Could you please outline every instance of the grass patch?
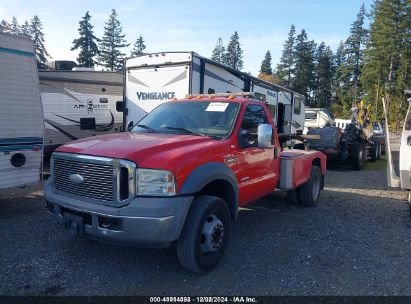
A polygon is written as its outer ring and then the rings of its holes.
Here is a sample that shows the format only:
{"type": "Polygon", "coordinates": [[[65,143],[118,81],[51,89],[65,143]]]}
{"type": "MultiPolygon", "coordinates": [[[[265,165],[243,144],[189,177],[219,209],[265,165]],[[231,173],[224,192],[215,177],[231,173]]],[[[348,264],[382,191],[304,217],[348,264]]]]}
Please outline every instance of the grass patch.
{"type": "Polygon", "coordinates": [[[380,170],[385,169],[387,165],[387,161],[386,161],[385,157],[378,160],[376,162],[372,162],[368,161],[364,164],[364,170],[380,170]]]}

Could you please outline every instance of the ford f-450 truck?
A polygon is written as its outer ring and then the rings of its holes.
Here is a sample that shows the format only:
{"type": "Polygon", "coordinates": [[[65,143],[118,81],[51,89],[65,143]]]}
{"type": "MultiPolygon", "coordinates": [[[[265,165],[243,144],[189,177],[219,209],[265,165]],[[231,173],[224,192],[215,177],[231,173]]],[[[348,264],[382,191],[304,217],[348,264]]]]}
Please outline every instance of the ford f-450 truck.
{"type": "Polygon", "coordinates": [[[129,126],[129,132],[91,137],[71,142],[60,147],[52,154],[51,167],[51,178],[45,183],[45,196],[47,208],[59,222],[78,233],[109,242],[163,248],[176,241],[179,260],[183,266],[194,272],[206,272],[218,264],[226,248],[232,222],[236,220],[239,208],[280,188],[288,191],[289,199],[306,206],[316,205],[324,184],[324,175],[326,168],[326,156],[318,151],[292,150],[281,152],[275,125],[266,104],[253,98],[252,94],[240,93],[191,97],[162,104],[137,123],[129,126]]]}

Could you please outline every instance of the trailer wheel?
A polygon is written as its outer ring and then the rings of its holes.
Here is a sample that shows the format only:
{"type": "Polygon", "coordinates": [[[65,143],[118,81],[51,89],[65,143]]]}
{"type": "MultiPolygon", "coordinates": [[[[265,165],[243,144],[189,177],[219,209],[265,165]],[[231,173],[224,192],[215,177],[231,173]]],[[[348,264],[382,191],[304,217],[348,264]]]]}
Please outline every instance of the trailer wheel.
{"type": "Polygon", "coordinates": [[[380,141],[378,139],[377,143],[378,147],[378,151],[377,160],[380,160],[382,153],[382,145],[380,141]]]}
{"type": "Polygon", "coordinates": [[[352,169],[355,170],[361,170],[362,167],[364,163],[364,159],[365,155],[364,147],[358,142],[351,144],[351,159],[352,169]]]}
{"type": "Polygon", "coordinates": [[[321,187],[322,173],[320,167],[313,165],[311,171],[310,178],[304,185],[300,186],[299,193],[299,200],[302,206],[313,206],[317,205],[318,200],[320,196],[321,191],[321,187]]]}
{"type": "Polygon", "coordinates": [[[186,220],[183,230],[177,242],[177,252],[179,260],[182,266],[193,272],[202,273],[209,271],[219,263],[225,251],[229,237],[230,227],[230,216],[228,206],[222,199],[212,196],[201,196],[194,199],[186,220]]]}

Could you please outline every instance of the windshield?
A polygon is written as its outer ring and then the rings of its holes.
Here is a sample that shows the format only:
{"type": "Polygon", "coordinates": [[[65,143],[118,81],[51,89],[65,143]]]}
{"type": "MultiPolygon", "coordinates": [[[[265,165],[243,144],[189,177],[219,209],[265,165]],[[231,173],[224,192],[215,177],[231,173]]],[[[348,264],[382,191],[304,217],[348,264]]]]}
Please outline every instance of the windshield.
{"type": "Polygon", "coordinates": [[[313,120],[317,119],[317,112],[309,111],[311,112],[305,112],[305,119],[309,120],[313,120]]]}
{"type": "Polygon", "coordinates": [[[151,112],[133,127],[132,132],[139,132],[167,133],[182,134],[188,134],[202,136],[208,136],[222,138],[229,136],[234,125],[239,107],[239,103],[212,101],[214,102],[204,101],[195,101],[191,102],[168,102],[159,106],[151,112]]]}

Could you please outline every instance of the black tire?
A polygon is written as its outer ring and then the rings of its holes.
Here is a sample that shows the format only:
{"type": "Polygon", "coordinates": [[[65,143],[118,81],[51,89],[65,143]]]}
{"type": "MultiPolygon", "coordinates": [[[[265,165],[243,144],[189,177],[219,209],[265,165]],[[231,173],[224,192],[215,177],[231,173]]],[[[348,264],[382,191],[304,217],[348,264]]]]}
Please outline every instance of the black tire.
{"type": "Polygon", "coordinates": [[[361,170],[363,166],[364,162],[364,148],[361,143],[356,142],[351,145],[351,153],[350,151],[352,168],[354,170],[361,170]]]}
{"type": "Polygon", "coordinates": [[[316,206],[321,193],[322,172],[320,167],[313,165],[311,171],[310,178],[304,185],[300,186],[299,193],[299,200],[302,206],[308,206],[306,207],[316,206]]]}
{"type": "Polygon", "coordinates": [[[300,187],[298,187],[298,188],[290,190],[287,190],[287,200],[289,204],[297,205],[301,204],[300,199],[300,187]]]}
{"type": "Polygon", "coordinates": [[[381,159],[382,151],[382,146],[380,141],[377,141],[378,151],[377,160],[380,160],[381,159]]]}
{"type": "Polygon", "coordinates": [[[371,146],[369,150],[370,156],[369,154],[370,158],[370,161],[375,163],[378,158],[379,149],[378,147],[378,143],[375,139],[374,142],[372,146],[371,146]]]}
{"type": "Polygon", "coordinates": [[[179,260],[182,266],[193,272],[202,273],[208,272],[218,264],[224,254],[228,241],[230,230],[230,214],[227,204],[222,199],[212,196],[202,196],[195,198],[189,211],[180,237],[177,242],[177,252],[179,260]],[[207,238],[207,229],[214,232],[207,238]]]}

